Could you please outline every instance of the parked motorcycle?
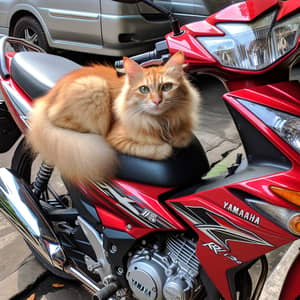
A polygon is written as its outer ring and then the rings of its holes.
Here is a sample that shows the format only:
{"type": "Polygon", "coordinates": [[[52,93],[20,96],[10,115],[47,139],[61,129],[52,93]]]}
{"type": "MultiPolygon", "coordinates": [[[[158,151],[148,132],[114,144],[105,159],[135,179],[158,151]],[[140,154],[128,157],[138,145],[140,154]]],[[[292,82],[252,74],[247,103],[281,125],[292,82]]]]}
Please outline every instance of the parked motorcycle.
{"type": "MultiPolygon", "coordinates": [[[[22,139],[15,151],[10,169],[0,168],[0,210],[22,235],[39,261],[54,274],[66,278],[76,278],[92,291],[94,299],[187,299],[227,299],[258,299],[267,276],[268,266],[265,254],[297,239],[300,234],[300,133],[300,84],[289,80],[290,69],[299,57],[300,5],[298,0],[281,1],[277,0],[254,1],[249,0],[231,6],[211,16],[204,21],[192,23],[181,27],[172,19],[173,32],[167,35],[164,41],[157,43],[154,51],[133,57],[145,65],[161,62],[179,50],[185,53],[188,74],[196,81],[199,74],[206,73],[220,78],[229,90],[224,99],[238,129],[247,157],[247,164],[242,166],[238,163],[229,169],[228,175],[209,179],[201,179],[210,170],[206,155],[197,138],[185,149],[174,149],[173,157],[164,161],[155,161],[119,154],[119,172],[115,179],[105,182],[90,182],[89,186],[62,180],[67,192],[59,193],[49,182],[54,169],[42,162],[36,175],[31,174],[35,158],[22,139]],[[249,270],[257,261],[261,261],[261,272],[256,286],[252,287],[249,270]]],[[[5,37],[0,40],[0,82],[5,101],[0,104],[0,151],[5,153],[30,126],[28,119],[34,98],[44,95],[64,74],[81,67],[64,58],[40,52],[39,48],[17,39],[5,37]],[[16,53],[4,51],[8,43],[17,43],[34,51],[16,53]]],[[[297,279],[300,269],[300,258],[297,257],[283,286],[280,299],[289,300],[300,296],[300,288],[297,279]]],[[[151,1],[143,0],[152,6],[151,1]]]]}

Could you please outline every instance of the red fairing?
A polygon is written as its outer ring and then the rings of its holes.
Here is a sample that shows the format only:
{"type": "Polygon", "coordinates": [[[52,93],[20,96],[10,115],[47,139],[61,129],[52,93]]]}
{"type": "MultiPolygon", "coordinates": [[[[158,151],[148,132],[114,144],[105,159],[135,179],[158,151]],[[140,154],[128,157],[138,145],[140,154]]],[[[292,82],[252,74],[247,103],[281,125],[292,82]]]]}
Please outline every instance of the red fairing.
{"type": "Polygon", "coordinates": [[[280,297],[280,300],[292,300],[299,299],[300,291],[299,279],[300,269],[300,257],[298,254],[298,256],[290,268],[290,269],[284,283],[280,297]]]}
{"type": "Polygon", "coordinates": [[[262,1],[254,0],[249,0],[240,3],[234,4],[208,17],[207,20],[209,23],[214,25],[220,22],[248,22],[253,20],[267,10],[274,6],[279,4],[281,2],[277,0],[266,0],[262,1]]]}
{"type": "Polygon", "coordinates": [[[264,86],[249,90],[246,89],[231,93],[224,96],[225,100],[238,111],[243,114],[245,118],[267,137],[271,142],[275,144],[278,149],[293,163],[293,168],[299,168],[300,156],[295,150],[286,143],[274,132],[254,115],[252,114],[235,99],[239,98],[247,100],[271,107],[278,110],[284,111],[293,115],[300,116],[300,102],[299,98],[300,92],[300,84],[297,82],[285,82],[264,86]]]}
{"type": "MultiPolygon", "coordinates": [[[[238,266],[242,263],[250,261],[260,256],[296,239],[295,237],[274,224],[254,210],[232,194],[228,189],[232,188],[246,191],[250,193],[258,193],[260,197],[264,199],[264,192],[270,200],[273,197],[267,188],[271,183],[284,181],[284,174],[268,178],[258,178],[202,192],[173,200],[167,201],[167,204],[177,212],[194,230],[198,234],[199,238],[197,249],[197,255],[201,264],[224,298],[227,300],[233,299],[227,279],[227,273],[230,269],[238,266]],[[206,220],[206,224],[201,224],[201,218],[206,220]],[[261,191],[261,186],[266,187],[263,194],[261,191]],[[238,207],[239,213],[234,213],[238,207]]],[[[278,198],[274,203],[281,202],[278,198]]],[[[297,187],[300,188],[299,182],[297,187]]]]}
{"type": "Polygon", "coordinates": [[[291,0],[287,1],[281,2],[281,8],[277,16],[277,21],[278,21],[287,16],[291,13],[293,13],[298,9],[300,8],[300,1],[298,0],[291,0]]]}
{"type": "MultiPolygon", "coordinates": [[[[19,114],[16,110],[14,105],[13,105],[11,100],[4,89],[2,83],[8,85],[13,91],[28,107],[32,107],[32,99],[29,98],[20,87],[16,84],[12,78],[10,78],[6,80],[0,77],[0,81],[3,81],[0,85],[1,92],[5,99],[5,102],[10,113],[12,117],[23,134],[25,134],[28,128],[26,124],[19,114]]],[[[7,52],[9,53],[6,53],[6,63],[8,71],[10,71],[10,66],[11,60],[15,54],[15,53],[11,52],[7,52]]]]}
{"type": "Polygon", "coordinates": [[[235,98],[240,98],[248,100],[296,115],[300,116],[300,83],[288,82],[259,87],[252,90],[243,90],[226,94],[225,100],[238,111],[285,155],[292,163],[291,169],[273,174],[234,183],[206,190],[180,198],[168,200],[167,204],[189,224],[199,236],[199,240],[197,248],[197,255],[201,264],[222,295],[227,300],[233,299],[227,279],[228,271],[242,263],[250,261],[296,239],[296,237],[272,222],[251,207],[238,195],[242,193],[249,195],[255,199],[261,199],[265,202],[274,205],[297,211],[298,207],[278,197],[269,190],[271,185],[298,191],[300,190],[300,155],[293,149],[286,144],[283,140],[243,106],[235,98]]]}
{"type": "Polygon", "coordinates": [[[210,16],[206,20],[192,23],[182,26],[182,34],[173,37],[173,33],[166,34],[166,40],[171,54],[181,50],[185,55],[186,63],[190,64],[190,70],[197,72],[212,74],[220,78],[225,79],[228,90],[234,90],[238,88],[242,88],[246,86],[252,87],[258,85],[259,83],[264,84],[269,82],[288,81],[288,73],[282,70],[274,71],[275,67],[290,58],[291,60],[295,59],[297,47],[275,62],[263,70],[245,70],[226,67],[222,66],[201,44],[196,37],[211,36],[223,36],[224,34],[217,26],[218,23],[227,22],[250,22],[264,13],[273,7],[278,10],[277,20],[280,20],[294,11],[300,6],[300,2],[297,0],[283,2],[278,0],[269,0],[263,1],[250,0],[232,5],[210,16]],[[268,73],[266,77],[262,78],[254,78],[259,74],[265,74],[268,73]],[[248,75],[256,75],[251,78],[248,75]],[[272,75],[277,74],[277,78],[272,75]],[[242,77],[242,81],[237,79],[242,77]]]}
{"type": "Polygon", "coordinates": [[[79,186],[84,195],[94,204],[103,225],[107,227],[126,232],[135,238],[139,238],[153,232],[160,231],[186,230],[185,226],[180,223],[158,200],[158,195],[168,191],[169,189],[134,183],[121,180],[112,180],[114,181],[86,186],[79,186]]]}

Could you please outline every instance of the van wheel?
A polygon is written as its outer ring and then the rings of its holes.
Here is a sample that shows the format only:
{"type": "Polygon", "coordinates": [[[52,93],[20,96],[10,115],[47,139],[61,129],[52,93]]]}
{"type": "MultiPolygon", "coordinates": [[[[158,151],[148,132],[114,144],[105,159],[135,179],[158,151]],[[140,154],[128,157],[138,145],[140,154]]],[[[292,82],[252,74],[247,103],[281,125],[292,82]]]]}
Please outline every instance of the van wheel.
{"type": "MultiPolygon", "coordinates": [[[[50,49],[44,32],[39,22],[34,18],[30,16],[24,16],[19,19],[16,23],[12,31],[13,36],[18,38],[22,38],[42,48],[46,51],[48,52],[50,49]]],[[[15,49],[18,50],[22,50],[20,49],[15,49]]]]}

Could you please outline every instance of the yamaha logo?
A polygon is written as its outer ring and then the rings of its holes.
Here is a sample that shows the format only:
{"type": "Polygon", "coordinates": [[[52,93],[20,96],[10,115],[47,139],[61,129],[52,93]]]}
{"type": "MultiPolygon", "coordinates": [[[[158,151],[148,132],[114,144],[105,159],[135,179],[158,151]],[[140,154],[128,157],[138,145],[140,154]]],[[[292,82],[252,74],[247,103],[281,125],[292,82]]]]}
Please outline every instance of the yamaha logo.
{"type": "Polygon", "coordinates": [[[142,284],[136,280],[132,278],[131,281],[132,286],[133,286],[146,296],[150,298],[151,298],[151,290],[148,289],[142,284]]]}
{"type": "Polygon", "coordinates": [[[259,225],[260,223],[260,217],[252,213],[242,209],[228,202],[224,201],[224,209],[238,216],[243,219],[251,222],[254,224],[259,225]]]}

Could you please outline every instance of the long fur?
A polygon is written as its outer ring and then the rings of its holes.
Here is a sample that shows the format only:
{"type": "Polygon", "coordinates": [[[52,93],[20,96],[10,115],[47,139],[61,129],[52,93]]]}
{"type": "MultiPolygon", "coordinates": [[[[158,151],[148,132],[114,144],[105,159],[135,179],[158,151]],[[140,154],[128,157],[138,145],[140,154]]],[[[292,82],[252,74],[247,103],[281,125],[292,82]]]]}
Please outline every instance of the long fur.
{"type": "Polygon", "coordinates": [[[31,117],[31,130],[29,130],[27,137],[28,141],[36,152],[40,153],[43,159],[50,164],[54,164],[59,169],[63,176],[72,180],[80,180],[85,181],[91,179],[101,181],[112,176],[116,168],[117,161],[115,152],[102,136],[92,133],[81,133],[76,131],[58,127],[51,123],[47,115],[47,105],[41,101],[36,104],[31,117]]]}

